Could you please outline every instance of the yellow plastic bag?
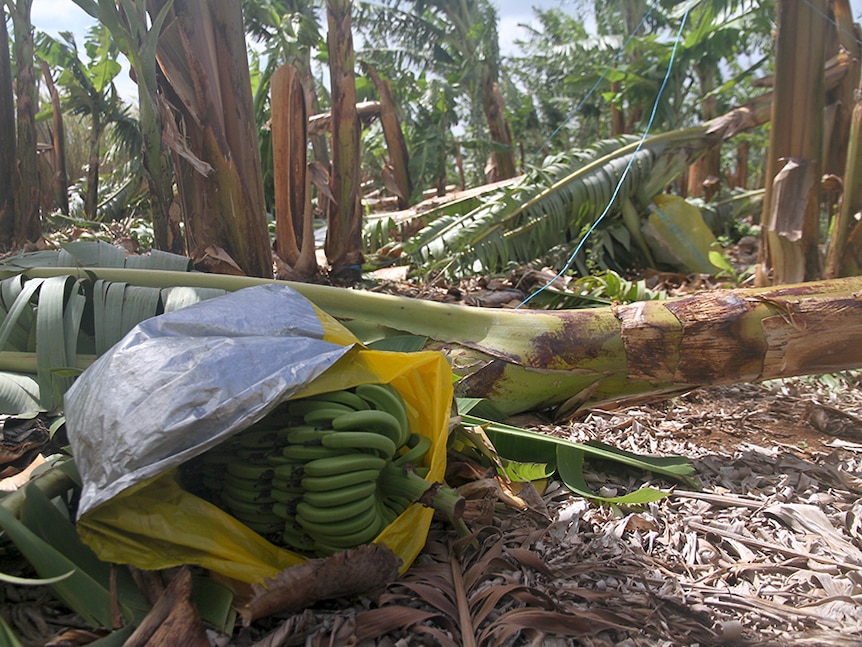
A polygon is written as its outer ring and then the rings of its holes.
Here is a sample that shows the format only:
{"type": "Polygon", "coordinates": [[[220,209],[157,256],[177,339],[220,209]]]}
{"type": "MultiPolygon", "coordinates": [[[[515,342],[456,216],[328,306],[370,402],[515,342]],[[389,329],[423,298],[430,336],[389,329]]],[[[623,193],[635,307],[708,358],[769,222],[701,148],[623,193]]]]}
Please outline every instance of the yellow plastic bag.
{"type": "MultiPolygon", "coordinates": [[[[229,578],[248,583],[256,583],[304,560],[302,556],[272,544],[214,505],[183,490],[175,479],[178,464],[174,464],[154,476],[139,481],[123,489],[108,500],[83,511],[78,520],[78,531],[85,542],[104,560],[117,563],[128,563],[143,569],[159,569],[186,564],[200,565],[229,578]]],[[[441,353],[434,352],[400,353],[368,350],[354,344],[299,389],[287,389],[289,399],[349,388],[361,383],[391,383],[404,397],[413,430],[432,438],[432,446],[428,454],[429,480],[443,479],[450,409],[453,391],[450,367],[441,353]]],[[[407,569],[424,546],[433,511],[417,504],[410,507],[374,540],[388,545],[403,561],[402,571],[407,569]]],[[[342,344],[353,337],[333,319],[314,308],[313,312],[322,322],[322,337],[342,344]]],[[[181,454],[186,460],[207,450],[213,443],[201,442],[193,449],[185,449],[181,454]]],[[[86,417],[73,414],[75,437],[85,433],[86,417]]],[[[250,416],[247,425],[234,427],[233,433],[250,425],[263,415],[250,416]]],[[[269,412],[280,400],[267,403],[260,411],[269,412]]],[[[95,382],[102,383],[110,378],[110,372],[104,372],[95,382]]]]}

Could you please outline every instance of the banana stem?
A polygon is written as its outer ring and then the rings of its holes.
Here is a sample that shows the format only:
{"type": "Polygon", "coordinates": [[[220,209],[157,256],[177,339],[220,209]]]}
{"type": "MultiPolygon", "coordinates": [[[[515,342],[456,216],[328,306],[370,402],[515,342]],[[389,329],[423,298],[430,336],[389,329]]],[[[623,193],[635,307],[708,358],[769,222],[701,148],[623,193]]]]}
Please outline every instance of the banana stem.
{"type": "Polygon", "coordinates": [[[381,471],[378,484],[385,495],[404,497],[441,512],[451,520],[460,519],[463,514],[465,506],[465,500],[457,491],[439,482],[434,483],[427,481],[414,472],[409,466],[397,466],[389,462],[381,471]]]}

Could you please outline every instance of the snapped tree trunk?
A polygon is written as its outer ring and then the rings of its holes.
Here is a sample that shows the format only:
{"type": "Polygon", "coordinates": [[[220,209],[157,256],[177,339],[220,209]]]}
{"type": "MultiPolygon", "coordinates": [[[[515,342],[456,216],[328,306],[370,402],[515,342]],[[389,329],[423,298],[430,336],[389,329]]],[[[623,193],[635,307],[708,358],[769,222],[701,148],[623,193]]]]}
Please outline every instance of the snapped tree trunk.
{"type": "Polygon", "coordinates": [[[31,16],[32,0],[18,0],[14,3],[7,2],[11,12],[14,34],[14,56],[17,67],[15,84],[17,105],[17,176],[15,199],[14,243],[21,245],[29,241],[34,242],[42,235],[39,215],[40,189],[37,154],[37,137],[35,117],[38,105],[34,65],[34,43],[31,16]]]}
{"type": "MultiPolygon", "coordinates": [[[[199,268],[225,273],[236,273],[262,277],[272,277],[272,258],[267,227],[260,157],[258,148],[242,17],[239,3],[228,0],[174,0],[165,28],[158,40],[157,56],[165,81],[165,93],[180,122],[163,136],[173,151],[179,198],[182,207],[188,251],[199,268]]],[[[167,3],[159,0],[152,3],[158,13],[167,3]]]]}
{"type": "MultiPolygon", "coordinates": [[[[491,161],[492,174],[486,173],[486,180],[490,182],[506,179],[514,177],[517,173],[510,129],[504,113],[505,109],[505,102],[496,79],[489,78],[484,81],[483,98],[483,108],[492,144],[491,161]]],[[[493,71],[489,69],[485,73],[490,77],[493,71]]]]}
{"type": "Polygon", "coordinates": [[[396,105],[389,82],[381,78],[373,66],[367,65],[367,72],[373,83],[380,99],[381,105],[380,117],[389,155],[389,162],[383,173],[391,174],[387,186],[391,185],[391,190],[398,198],[398,209],[406,209],[409,205],[412,193],[412,186],[409,171],[409,157],[407,147],[398,117],[396,105]]]}
{"type": "Polygon", "coordinates": [[[315,252],[315,245],[307,168],[307,103],[299,71],[293,65],[282,65],[271,75],[271,113],[276,225],[276,249],[278,257],[289,266],[286,271],[297,280],[309,279],[317,274],[318,269],[315,252]]]}
{"type": "MultiPolygon", "coordinates": [[[[305,283],[287,283],[366,341],[392,335],[413,335],[426,338],[425,348],[445,353],[457,378],[456,394],[489,399],[506,414],[552,408],[562,417],[582,408],[674,393],[700,386],[746,382],[862,368],[862,276],[778,287],[711,291],[678,298],[580,310],[540,311],[478,308],[305,283]]],[[[216,287],[230,291],[276,281],[198,273],[99,268],[73,269],[52,267],[26,270],[27,278],[67,275],[162,288],[175,286],[216,287]]]]}
{"type": "MultiPolygon", "coordinates": [[[[721,143],[711,146],[689,169],[687,195],[689,197],[698,197],[703,196],[707,202],[717,193],[720,187],[721,167],[721,143]]],[[[709,62],[705,62],[697,70],[703,99],[701,105],[701,119],[705,122],[717,117],[717,103],[714,94],[716,68],[709,62]]]]}
{"type": "Polygon", "coordinates": [[[9,50],[9,39],[6,18],[5,8],[0,8],[0,17],[3,21],[0,25],[0,141],[6,142],[0,149],[0,249],[6,250],[11,248],[14,242],[15,211],[16,146],[15,123],[15,111],[11,62],[9,50]]]}
{"type": "Polygon", "coordinates": [[[97,220],[98,191],[100,160],[100,140],[102,129],[102,116],[96,108],[91,111],[91,124],[88,139],[88,166],[86,176],[86,188],[84,210],[88,219],[97,220]]]}
{"type": "Polygon", "coordinates": [[[327,0],[328,45],[332,101],[331,139],[332,151],[332,167],[330,177],[330,189],[335,201],[330,205],[325,245],[325,252],[330,265],[330,276],[335,283],[352,284],[359,280],[364,259],[362,247],[362,214],[360,200],[360,132],[356,109],[356,94],[351,20],[352,0],[327,0]]]}
{"type": "Polygon", "coordinates": [[[851,123],[851,116],[855,102],[855,95],[860,77],[860,65],[862,65],[862,48],[858,39],[862,36],[858,27],[854,22],[849,0],[834,0],[830,5],[834,26],[830,22],[826,56],[830,59],[836,56],[846,57],[849,69],[848,73],[834,90],[827,91],[826,105],[834,105],[836,113],[827,144],[823,167],[823,173],[844,176],[851,123]]]}
{"type": "Polygon", "coordinates": [[[789,283],[815,279],[820,276],[819,241],[819,196],[822,143],[824,91],[823,70],[825,0],[802,3],[792,0],[779,0],[775,84],[763,211],[760,256],[757,271],[758,285],[789,283]]]}
{"type": "Polygon", "coordinates": [[[862,211],[862,100],[858,100],[855,106],[852,115],[846,171],[844,179],[844,193],[839,213],[834,224],[827,255],[826,270],[827,279],[839,276],[854,276],[862,274],[862,222],[856,222],[853,215],[862,211]]]}
{"type": "Polygon", "coordinates": [[[66,142],[64,122],[59,94],[54,84],[49,66],[45,61],[41,61],[43,76],[51,100],[53,131],[52,139],[53,145],[53,167],[52,189],[55,203],[63,214],[69,215],[68,188],[68,179],[66,167],[65,140],[66,142]]]}

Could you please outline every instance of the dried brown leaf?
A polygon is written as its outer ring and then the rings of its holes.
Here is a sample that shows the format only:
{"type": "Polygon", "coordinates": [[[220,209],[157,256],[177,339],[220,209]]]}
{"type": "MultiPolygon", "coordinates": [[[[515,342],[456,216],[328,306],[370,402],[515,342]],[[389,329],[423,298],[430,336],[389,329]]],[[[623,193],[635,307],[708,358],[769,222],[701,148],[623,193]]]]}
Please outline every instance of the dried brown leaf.
{"type": "Polygon", "coordinates": [[[454,601],[448,594],[452,594],[452,586],[451,582],[445,582],[443,586],[417,582],[403,582],[398,586],[408,589],[421,598],[425,603],[441,612],[451,618],[457,618],[457,607],[454,601]]]}
{"type": "Polygon", "coordinates": [[[480,635],[481,642],[496,647],[503,644],[513,636],[525,630],[537,630],[545,634],[552,634],[564,636],[590,636],[609,629],[625,630],[630,629],[621,617],[618,621],[607,613],[601,614],[588,610],[564,613],[539,609],[523,608],[509,611],[485,629],[480,635]],[[495,642],[485,643],[493,637],[495,642]]]}
{"type": "Polygon", "coordinates": [[[181,645],[189,647],[210,647],[203,624],[195,606],[190,600],[192,589],[192,582],[190,570],[184,567],[179,571],[154,607],[125,643],[125,647],[152,647],[181,645]]]}
{"type": "Polygon", "coordinates": [[[383,544],[370,544],[337,553],[326,558],[312,559],[302,564],[284,570],[274,578],[266,580],[263,585],[253,585],[254,598],[238,611],[246,625],[257,619],[280,612],[301,609],[321,600],[361,594],[380,588],[396,579],[401,562],[400,558],[383,544]]]}
{"type": "Polygon", "coordinates": [[[358,614],[355,619],[356,625],[356,635],[359,640],[365,640],[376,639],[389,633],[399,630],[405,630],[417,624],[437,616],[437,613],[426,611],[405,606],[393,605],[370,610],[358,614]]]}

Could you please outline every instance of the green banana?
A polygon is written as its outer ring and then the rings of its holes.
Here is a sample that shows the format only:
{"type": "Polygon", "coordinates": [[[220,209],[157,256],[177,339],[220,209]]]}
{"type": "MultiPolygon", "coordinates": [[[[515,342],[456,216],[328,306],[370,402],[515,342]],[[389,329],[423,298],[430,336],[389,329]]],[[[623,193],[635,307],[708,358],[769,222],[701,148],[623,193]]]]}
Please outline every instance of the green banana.
{"type": "Polygon", "coordinates": [[[303,500],[297,504],[296,516],[298,521],[313,524],[332,524],[357,515],[374,506],[377,499],[376,495],[373,494],[341,505],[323,508],[316,507],[303,500]]]}
{"type": "Polygon", "coordinates": [[[282,532],[281,538],[284,544],[293,549],[302,552],[312,552],[316,549],[314,541],[301,526],[294,526],[293,524],[285,523],[282,532]]]}
{"type": "Polygon", "coordinates": [[[282,457],[299,461],[311,461],[324,458],[342,456],[351,452],[347,450],[332,449],[321,446],[299,445],[289,445],[282,450],[282,457]]]}
{"type": "Polygon", "coordinates": [[[331,433],[322,439],[322,446],[331,449],[354,449],[362,451],[370,450],[377,451],[380,456],[386,459],[391,458],[397,450],[395,443],[387,436],[378,433],[365,431],[350,431],[344,430],[331,433]]]}
{"type": "Polygon", "coordinates": [[[273,469],[272,484],[274,488],[277,483],[286,485],[288,487],[295,487],[300,483],[305,471],[305,465],[298,463],[289,463],[291,464],[278,465],[273,469]]]}
{"type": "Polygon", "coordinates": [[[376,489],[376,482],[372,481],[367,482],[342,488],[319,492],[314,492],[306,491],[302,496],[302,500],[313,506],[322,508],[331,507],[347,504],[361,498],[364,498],[375,493],[376,489]]]}
{"type": "Polygon", "coordinates": [[[302,486],[305,490],[310,492],[317,491],[323,492],[359,484],[368,481],[376,481],[379,474],[379,469],[359,469],[338,474],[334,474],[322,476],[305,476],[302,480],[302,486]]]}
{"type": "Polygon", "coordinates": [[[442,483],[432,483],[419,476],[408,466],[398,466],[389,461],[383,467],[377,482],[381,493],[385,496],[403,497],[412,502],[419,502],[441,512],[451,519],[457,519],[462,516],[465,505],[465,500],[458,492],[442,483]]]}
{"type": "Polygon", "coordinates": [[[234,455],[233,458],[233,462],[238,461],[248,463],[258,463],[263,461],[268,450],[268,448],[256,448],[252,449],[237,446],[233,448],[234,455]]]}
{"type": "Polygon", "coordinates": [[[314,426],[320,429],[330,429],[332,420],[342,414],[354,412],[354,409],[332,403],[314,403],[318,408],[305,415],[303,419],[305,424],[314,426]]]}
{"type": "Polygon", "coordinates": [[[358,531],[351,533],[324,534],[318,531],[312,535],[317,543],[328,547],[332,547],[340,549],[346,549],[367,543],[376,537],[384,526],[384,521],[380,514],[375,514],[371,522],[365,527],[358,531]]]}
{"type": "Polygon", "coordinates": [[[384,527],[391,525],[396,520],[400,514],[398,511],[391,506],[386,504],[383,500],[378,500],[378,513],[383,520],[384,527]]]}
{"type": "Polygon", "coordinates": [[[353,410],[353,408],[339,403],[331,402],[322,402],[313,400],[309,398],[299,399],[288,403],[288,410],[292,416],[299,418],[305,418],[308,414],[313,413],[322,409],[325,410],[329,409],[335,411],[345,412],[353,410]]]}
{"type": "Polygon", "coordinates": [[[368,402],[373,408],[387,412],[397,419],[400,432],[399,440],[395,443],[400,446],[406,443],[411,431],[406,406],[402,397],[398,391],[390,385],[374,384],[359,384],[355,389],[356,394],[368,402]]]}
{"type": "Polygon", "coordinates": [[[354,392],[347,390],[337,391],[319,394],[305,398],[306,401],[333,403],[340,404],[351,408],[355,410],[369,409],[369,405],[365,400],[358,396],[354,392]]]}
{"type": "Polygon", "coordinates": [[[278,435],[275,430],[259,429],[251,428],[237,434],[233,439],[235,445],[241,448],[250,449],[265,449],[273,446],[278,440],[278,435]]]}
{"type": "Polygon", "coordinates": [[[324,436],[334,432],[330,429],[326,430],[320,429],[310,425],[298,426],[288,430],[286,434],[286,439],[289,444],[319,444],[324,436]]]}
{"type": "Polygon", "coordinates": [[[409,498],[391,495],[382,499],[384,503],[400,514],[413,503],[409,498]]]}
{"type": "Polygon", "coordinates": [[[337,431],[351,431],[360,430],[376,432],[390,439],[397,449],[402,445],[402,432],[398,420],[388,412],[379,410],[362,410],[343,414],[332,421],[332,427],[337,431]]]}
{"type": "Polygon", "coordinates": [[[272,503],[253,503],[240,500],[230,496],[223,492],[221,495],[222,500],[229,509],[231,513],[245,517],[255,518],[264,516],[272,512],[272,503]]]}
{"type": "Polygon", "coordinates": [[[226,490],[230,489],[248,492],[263,492],[268,491],[271,487],[271,479],[262,480],[252,479],[245,479],[228,474],[223,476],[222,481],[222,489],[226,490]]]}
{"type": "Polygon", "coordinates": [[[386,461],[378,456],[354,452],[345,455],[337,456],[332,456],[311,461],[305,464],[303,471],[303,475],[316,477],[342,474],[359,470],[375,469],[379,471],[386,465],[386,461]]]}
{"type": "Polygon", "coordinates": [[[303,497],[304,492],[301,488],[297,488],[293,491],[286,490],[279,488],[273,488],[270,493],[273,502],[287,504],[296,503],[303,497]]]}
{"type": "Polygon", "coordinates": [[[271,483],[272,492],[278,491],[284,493],[302,494],[305,490],[301,487],[302,471],[296,473],[296,475],[290,478],[278,478],[274,477],[271,483]]]}
{"type": "Polygon", "coordinates": [[[266,520],[262,521],[256,520],[241,520],[247,527],[261,535],[273,535],[280,532],[283,527],[283,521],[276,517],[273,517],[273,520],[266,520]]]}
{"type": "Polygon", "coordinates": [[[240,501],[244,501],[250,503],[272,503],[274,499],[271,494],[271,489],[268,484],[265,489],[251,489],[241,488],[226,484],[222,491],[224,495],[240,501]]]}
{"type": "Polygon", "coordinates": [[[373,505],[369,505],[367,509],[350,517],[346,517],[330,523],[325,523],[311,522],[298,514],[295,521],[312,537],[319,531],[328,536],[341,533],[346,534],[357,532],[366,527],[373,522],[374,517],[380,515],[375,502],[373,505]]]}
{"type": "Polygon", "coordinates": [[[227,473],[238,478],[253,480],[265,480],[273,477],[273,468],[265,464],[255,464],[242,461],[235,461],[227,465],[227,473]]]}
{"type": "Polygon", "coordinates": [[[296,504],[291,503],[276,502],[272,504],[272,512],[282,520],[294,520],[296,513],[296,504]]]}
{"type": "Polygon", "coordinates": [[[405,446],[408,448],[406,452],[396,457],[393,462],[397,465],[413,464],[419,462],[427,453],[430,450],[432,443],[431,439],[421,434],[415,433],[411,433],[405,446]]]}
{"type": "Polygon", "coordinates": [[[273,467],[273,468],[286,465],[294,465],[298,467],[302,466],[307,461],[287,458],[282,455],[282,450],[280,450],[276,453],[267,455],[264,459],[264,463],[273,467]]]}

